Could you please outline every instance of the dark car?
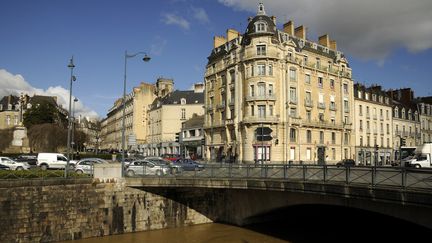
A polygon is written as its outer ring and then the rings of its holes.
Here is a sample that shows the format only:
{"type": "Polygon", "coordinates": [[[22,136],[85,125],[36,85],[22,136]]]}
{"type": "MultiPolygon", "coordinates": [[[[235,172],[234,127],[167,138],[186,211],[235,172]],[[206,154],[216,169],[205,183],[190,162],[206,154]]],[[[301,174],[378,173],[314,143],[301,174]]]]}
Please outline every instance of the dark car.
{"type": "Polygon", "coordinates": [[[174,161],[174,164],[179,165],[181,166],[182,170],[187,171],[203,170],[204,169],[204,165],[197,162],[193,160],[189,159],[176,159],[178,160],[174,161]]]}
{"type": "Polygon", "coordinates": [[[336,166],[338,167],[345,166],[343,167],[348,167],[355,166],[356,165],[355,160],[351,159],[343,159],[343,160],[337,163],[336,166]]]}
{"type": "Polygon", "coordinates": [[[28,164],[33,167],[35,167],[37,163],[37,155],[27,154],[22,154],[18,156],[13,159],[17,162],[24,162],[28,164]]]}

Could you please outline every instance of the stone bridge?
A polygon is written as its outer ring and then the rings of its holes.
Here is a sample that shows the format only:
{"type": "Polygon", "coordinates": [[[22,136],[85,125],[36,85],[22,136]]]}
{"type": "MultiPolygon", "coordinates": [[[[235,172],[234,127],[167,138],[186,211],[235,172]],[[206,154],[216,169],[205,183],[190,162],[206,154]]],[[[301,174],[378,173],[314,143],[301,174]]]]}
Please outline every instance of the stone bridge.
{"type": "Polygon", "coordinates": [[[262,166],[258,168],[254,166],[207,166],[205,170],[201,171],[184,172],[179,175],[130,177],[126,177],[126,185],[163,196],[186,205],[191,208],[196,210],[216,222],[223,222],[238,225],[243,225],[277,219],[277,214],[272,213],[292,206],[307,205],[326,205],[351,208],[364,210],[398,218],[432,229],[432,171],[385,167],[381,168],[370,167],[342,168],[327,166],[282,166],[262,166]]]}

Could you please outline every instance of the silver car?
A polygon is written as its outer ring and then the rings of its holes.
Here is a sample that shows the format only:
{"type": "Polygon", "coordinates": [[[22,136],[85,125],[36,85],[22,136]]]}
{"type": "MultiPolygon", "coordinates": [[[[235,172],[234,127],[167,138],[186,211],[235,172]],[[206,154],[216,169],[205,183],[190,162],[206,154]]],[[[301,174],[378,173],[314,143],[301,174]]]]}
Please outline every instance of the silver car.
{"type": "Polygon", "coordinates": [[[30,169],[30,167],[27,163],[21,162],[17,162],[7,157],[0,157],[0,164],[2,164],[9,167],[11,171],[12,170],[26,170],[30,169]]]}
{"type": "Polygon", "coordinates": [[[175,164],[171,161],[163,158],[161,157],[152,157],[150,156],[145,158],[145,160],[147,160],[156,164],[161,165],[165,165],[169,167],[171,174],[176,174],[181,172],[182,171],[182,167],[180,165],[176,164],[175,164]]]}
{"type": "Polygon", "coordinates": [[[165,165],[158,164],[145,159],[143,160],[137,160],[130,162],[126,169],[126,172],[127,176],[131,177],[137,175],[155,175],[159,176],[166,175],[169,173],[169,167],[165,165]]]}
{"type": "Polygon", "coordinates": [[[83,173],[92,175],[93,173],[93,165],[95,164],[108,163],[107,161],[97,158],[86,158],[81,160],[76,164],[75,171],[75,172],[79,174],[83,174],[83,173]]]}

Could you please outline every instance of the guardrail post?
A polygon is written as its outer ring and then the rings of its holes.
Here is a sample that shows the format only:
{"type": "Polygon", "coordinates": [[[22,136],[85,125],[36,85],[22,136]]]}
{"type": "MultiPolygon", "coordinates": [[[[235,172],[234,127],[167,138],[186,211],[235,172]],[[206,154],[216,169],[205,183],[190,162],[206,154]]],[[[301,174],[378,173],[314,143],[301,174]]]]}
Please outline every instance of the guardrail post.
{"type": "Polygon", "coordinates": [[[373,188],[375,186],[376,174],[376,167],[374,167],[376,166],[372,167],[372,171],[371,175],[372,177],[371,180],[372,178],[371,183],[373,188]]]}
{"type": "Polygon", "coordinates": [[[323,182],[327,182],[326,181],[327,167],[324,163],[323,168],[323,182]]]}
{"type": "Polygon", "coordinates": [[[247,170],[247,174],[246,177],[249,178],[250,174],[250,166],[252,165],[246,165],[247,170]]]}
{"type": "Polygon", "coordinates": [[[402,175],[401,173],[401,185],[404,189],[406,188],[406,184],[407,170],[404,168],[402,168],[401,171],[402,175]]]}
{"type": "Polygon", "coordinates": [[[304,165],[302,165],[303,171],[303,180],[305,183],[306,179],[306,171],[307,167],[304,165]]]}
{"type": "Polygon", "coordinates": [[[228,170],[229,174],[228,172],[229,175],[228,175],[230,179],[232,176],[232,164],[229,164],[228,170]]]}
{"type": "Polygon", "coordinates": [[[349,178],[350,174],[350,167],[346,166],[345,167],[345,173],[346,171],[345,176],[345,183],[348,184],[349,184],[349,180],[350,176],[349,178]]]}
{"type": "Polygon", "coordinates": [[[283,167],[284,173],[283,171],[284,177],[284,179],[287,179],[287,165],[284,165],[283,167]]]}

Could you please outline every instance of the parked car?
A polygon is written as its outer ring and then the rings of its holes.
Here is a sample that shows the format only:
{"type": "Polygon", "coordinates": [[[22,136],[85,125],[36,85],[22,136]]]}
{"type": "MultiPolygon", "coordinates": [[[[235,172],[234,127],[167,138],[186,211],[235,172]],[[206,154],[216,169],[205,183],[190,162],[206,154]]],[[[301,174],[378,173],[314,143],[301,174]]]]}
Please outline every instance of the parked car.
{"type": "Polygon", "coordinates": [[[81,160],[76,164],[75,168],[75,172],[79,174],[83,174],[83,173],[92,175],[93,173],[93,165],[96,164],[100,164],[107,163],[109,162],[99,158],[86,158],[81,160]]]}
{"type": "Polygon", "coordinates": [[[129,163],[126,168],[126,175],[131,177],[137,175],[159,175],[157,176],[167,175],[169,172],[169,167],[166,165],[160,165],[156,163],[143,159],[145,160],[136,160],[129,163]]]}
{"type": "Polygon", "coordinates": [[[7,166],[11,169],[9,170],[28,170],[30,167],[27,163],[17,162],[7,157],[0,157],[0,164],[7,166]]]}
{"type": "Polygon", "coordinates": [[[179,159],[180,157],[181,159],[181,156],[177,154],[162,154],[161,157],[168,160],[173,161],[175,161],[179,159]]]}
{"type": "Polygon", "coordinates": [[[182,171],[182,167],[178,164],[175,164],[174,162],[167,159],[163,159],[162,157],[155,157],[149,156],[145,158],[145,159],[158,164],[161,165],[165,165],[169,167],[170,169],[171,174],[176,174],[182,171]]]}
{"type": "Polygon", "coordinates": [[[0,165],[0,170],[10,170],[10,168],[8,166],[1,164],[0,165]]]}
{"type": "Polygon", "coordinates": [[[204,165],[197,162],[193,160],[189,159],[179,159],[175,161],[174,164],[180,165],[182,169],[182,170],[187,171],[203,170],[204,169],[204,165]]]}
{"type": "Polygon", "coordinates": [[[18,156],[13,159],[17,162],[21,162],[29,164],[31,166],[36,166],[37,164],[37,155],[29,154],[22,154],[18,156]]]}
{"type": "MultiPolygon", "coordinates": [[[[42,170],[53,169],[63,169],[66,167],[67,163],[67,157],[62,154],[58,153],[39,153],[37,159],[37,166],[41,168],[42,170]]],[[[74,169],[77,162],[77,161],[73,160],[69,160],[69,169],[72,170],[74,169]]]]}
{"type": "Polygon", "coordinates": [[[343,167],[348,167],[355,166],[356,165],[355,160],[351,159],[343,159],[343,160],[337,163],[336,166],[338,167],[345,166],[343,167]]]}

